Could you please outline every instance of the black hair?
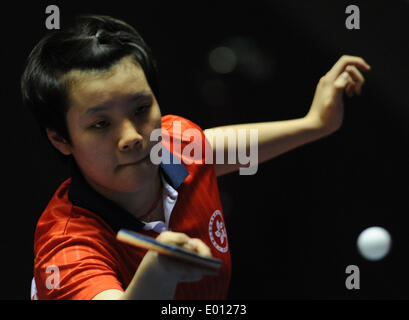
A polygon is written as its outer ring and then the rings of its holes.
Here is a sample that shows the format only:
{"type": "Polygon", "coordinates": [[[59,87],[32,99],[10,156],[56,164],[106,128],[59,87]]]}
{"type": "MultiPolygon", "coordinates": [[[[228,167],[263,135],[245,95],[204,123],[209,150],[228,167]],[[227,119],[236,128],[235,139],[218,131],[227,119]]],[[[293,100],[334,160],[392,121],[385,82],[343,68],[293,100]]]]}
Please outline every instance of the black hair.
{"type": "Polygon", "coordinates": [[[68,85],[63,76],[73,69],[88,71],[107,71],[117,62],[125,56],[132,56],[142,68],[154,95],[158,97],[157,74],[156,63],[149,48],[141,36],[133,27],[122,21],[108,16],[100,15],[80,15],[74,18],[74,23],[66,29],[52,31],[43,38],[39,42],[33,49],[28,58],[21,80],[21,87],[23,103],[32,112],[44,134],[46,128],[54,130],[62,137],[71,143],[66,121],[66,114],[68,110],[68,85]]]}

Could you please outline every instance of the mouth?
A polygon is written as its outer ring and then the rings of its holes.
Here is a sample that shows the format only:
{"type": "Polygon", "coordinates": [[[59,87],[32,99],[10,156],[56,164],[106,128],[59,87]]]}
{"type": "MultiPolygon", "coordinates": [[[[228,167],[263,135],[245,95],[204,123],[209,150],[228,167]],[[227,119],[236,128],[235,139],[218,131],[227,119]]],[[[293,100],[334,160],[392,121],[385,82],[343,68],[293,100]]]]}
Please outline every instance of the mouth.
{"type": "Polygon", "coordinates": [[[149,158],[149,154],[146,155],[146,156],[139,160],[134,162],[131,162],[123,164],[118,165],[118,168],[121,168],[129,166],[133,166],[141,163],[145,161],[149,158]]]}

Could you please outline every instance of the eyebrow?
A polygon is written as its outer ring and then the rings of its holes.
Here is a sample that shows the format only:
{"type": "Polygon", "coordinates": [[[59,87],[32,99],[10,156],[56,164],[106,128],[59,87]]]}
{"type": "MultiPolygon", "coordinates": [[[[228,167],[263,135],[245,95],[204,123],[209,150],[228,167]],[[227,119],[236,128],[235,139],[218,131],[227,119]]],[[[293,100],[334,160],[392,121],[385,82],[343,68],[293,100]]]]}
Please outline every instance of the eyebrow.
{"type": "MultiPolygon", "coordinates": [[[[83,116],[89,116],[96,113],[110,109],[110,108],[108,105],[108,103],[102,103],[102,104],[91,107],[86,110],[82,115],[83,116]]],[[[128,99],[129,102],[134,102],[144,97],[150,96],[150,93],[148,92],[142,91],[144,92],[139,92],[135,94],[130,95],[128,99]]]]}

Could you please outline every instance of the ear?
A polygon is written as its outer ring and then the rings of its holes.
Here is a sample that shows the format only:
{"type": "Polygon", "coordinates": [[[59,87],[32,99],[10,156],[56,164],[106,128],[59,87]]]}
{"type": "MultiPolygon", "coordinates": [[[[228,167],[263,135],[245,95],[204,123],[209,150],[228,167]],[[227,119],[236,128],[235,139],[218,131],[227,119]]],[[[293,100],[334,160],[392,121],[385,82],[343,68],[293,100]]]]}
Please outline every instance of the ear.
{"type": "Polygon", "coordinates": [[[53,146],[63,154],[68,156],[68,155],[72,154],[72,148],[70,144],[54,130],[47,128],[46,127],[46,132],[49,139],[53,146]]]}

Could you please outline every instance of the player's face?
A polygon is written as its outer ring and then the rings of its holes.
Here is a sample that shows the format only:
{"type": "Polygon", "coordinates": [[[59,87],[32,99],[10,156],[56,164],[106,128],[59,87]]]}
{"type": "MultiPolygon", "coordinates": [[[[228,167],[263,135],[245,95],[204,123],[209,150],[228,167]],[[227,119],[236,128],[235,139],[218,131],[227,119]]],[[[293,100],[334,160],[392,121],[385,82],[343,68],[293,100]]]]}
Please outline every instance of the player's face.
{"type": "Polygon", "coordinates": [[[157,176],[158,166],[153,164],[150,160],[150,151],[156,142],[150,142],[150,135],[153,130],[161,127],[161,113],[157,102],[146,79],[142,68],[129,58],[124,58],[119,62],[106,74],[81,73],[75,70],[70,72],[69,76],[73,81],[69,91],[69,109],[67,115],[67,123],[72,143],[71,152],[83,174],[91,185],[117,192],[135,192],[157,176]]]}

